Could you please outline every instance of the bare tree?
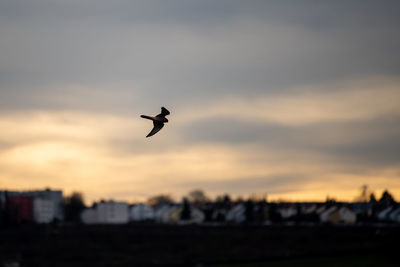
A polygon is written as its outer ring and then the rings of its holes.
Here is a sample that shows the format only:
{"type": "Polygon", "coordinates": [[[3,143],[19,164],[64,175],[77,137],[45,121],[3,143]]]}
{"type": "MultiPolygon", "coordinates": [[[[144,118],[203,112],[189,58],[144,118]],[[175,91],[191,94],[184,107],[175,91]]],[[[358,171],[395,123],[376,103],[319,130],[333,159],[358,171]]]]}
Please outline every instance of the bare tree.
{"type": "Polygon", "coordinates": [[[170,204],[174,202],[173,198],[168,194],[162,194],[154,196],[151,197],[147,200],[148,204],[152,206],[156,206],[164,204],[170,204]]]}
{"type": "Polygon", "coordinates": [[[381,198],[379,199],[379,203],[381,203],[387,205],[392,205],[396,204],[396,202],[391,194],[388,190],[385,190],[382,194],[381,198]]]}
{"type": "Polygon", "coordinates": [[[366,185],[362,185],[360,189],[360,194],[356,197],[354,201],[357,202],[368,202],[370,199],[372,193],[373,195],[373,193],[369,188],[369,186],[365,184],[366,185]]]}
{"type": "Polygon", "coordinates": [[[369,202],[372,203],[376,203],[377,201],[374,193],[371,193],[370,195],[369,202]]]}
{"type": "Polygon", "coordinates": [[[69,196],[65,197],[63,203],[64,207],[65,219],[66,221],[75,222],[80,222],[80,216],[81,212],[85,209],[84,199],[82,193],[78,192],[74,192],[69,196]]]}
{"type": "Polygon", "coordinates": [[[209,201],[209,199],[202,190],[198,189],[197,189],[190,192],[189,193],[187,197],[189,201],[189,202],[194,203],[201,204],[199,203],[204,203],[208,201],[209,201]]]}
{"type": "Polygon", "coordinates": [[[215,198],[215,202],[222,203],[230,203],[231,201],[231,197],[227,194],[223,194],[225,195],[220,195],[215,198]]]}

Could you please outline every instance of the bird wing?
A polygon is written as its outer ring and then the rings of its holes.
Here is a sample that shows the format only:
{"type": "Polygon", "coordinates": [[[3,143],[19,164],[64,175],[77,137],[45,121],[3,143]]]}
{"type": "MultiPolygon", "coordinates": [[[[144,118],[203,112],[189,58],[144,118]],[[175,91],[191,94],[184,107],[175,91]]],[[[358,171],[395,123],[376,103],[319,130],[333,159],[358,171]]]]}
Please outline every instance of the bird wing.
{"type": "Polygon", "coordinates": [[[145,115],[141,115],[140,117],[151,120],[154,120],[153,117],[145,115]]]}
{"type": "Polygon", "coordinates": [[[171,114],[170,113],[165,107],[162,107],[161,109],[161,113],[156,116],[157,117],[164,117],[171,114]]]}
{"type": "Polygon", "coordinates": [[[151,131],[146,137],[149,137],[155,134],[163,128],[164,124],[165,123],[154,121],[153,120],[153,125],[154,125],[153,129],[151,131]]]}

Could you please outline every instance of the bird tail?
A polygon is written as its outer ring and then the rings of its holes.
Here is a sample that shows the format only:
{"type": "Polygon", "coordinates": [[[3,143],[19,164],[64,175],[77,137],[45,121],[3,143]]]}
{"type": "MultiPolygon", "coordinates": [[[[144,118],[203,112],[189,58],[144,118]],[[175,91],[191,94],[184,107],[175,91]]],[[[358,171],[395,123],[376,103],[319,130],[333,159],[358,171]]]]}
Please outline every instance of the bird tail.
{"type": "Polygon", "coordinates": [[[143,115],[140,116],[140,117],[151,120],[153,120],[153,118],[149,116],[143,115]]]}

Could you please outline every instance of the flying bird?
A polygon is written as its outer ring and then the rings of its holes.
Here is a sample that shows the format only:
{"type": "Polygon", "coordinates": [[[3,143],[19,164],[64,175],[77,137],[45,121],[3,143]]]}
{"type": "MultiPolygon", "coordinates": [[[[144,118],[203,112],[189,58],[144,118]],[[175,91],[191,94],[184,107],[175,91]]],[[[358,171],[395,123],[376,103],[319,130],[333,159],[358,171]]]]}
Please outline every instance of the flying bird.
{"type": "Polygon", "coordinates": [[[149,137],[155,134],[163,128],[164,124],[168,122],[168,119],[164,117],[171,114],[170,113],[165,107],[161,107],[161,113],[154,117],[149,116],[145,115],[141,115],[142,118],[148,119],[153,121],[153,123],[154,127],[146,137],[149,137]]]}

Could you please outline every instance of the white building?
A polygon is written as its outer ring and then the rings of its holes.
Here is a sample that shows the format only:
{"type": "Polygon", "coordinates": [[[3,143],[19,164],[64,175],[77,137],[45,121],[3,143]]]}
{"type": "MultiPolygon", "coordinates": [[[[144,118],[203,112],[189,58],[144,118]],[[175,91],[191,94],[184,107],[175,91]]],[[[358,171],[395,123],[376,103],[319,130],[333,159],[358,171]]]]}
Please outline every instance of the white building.
{"type": "Polygon", "coordinates": [[[350,208],[345,207],[341,207],[339,210],[340,223],[341,222],[347,224],[355,224],[357,219],[357,217],[356,213],[349,209],[350,208]]]}
{"type": "Polygon", "coordinates": [[[281,216],[283,219],[287,219],[297,215],[298,212],[296,207],[287,207],[279,209],[279,212],[281,216]]]}
{"type": "Polygon", "coordinates": [[[170,223],[172,222],[171,215],[178,207],[170,205],[162,205],[155,210],[155,218],[156,222],[165,223],[170,223]]]}
{"type": "Polygon", "coordinates": [[[320,221],[324,223],[329,223],[336,224],[341,223],[348,224],[352,224],[356,223],[356,213],[352,211],[348,208],[347,207],[343,207],[339,208],[335,206],[334,206],[327,209],[323,212],[320,215],[320,221]]]}
{"type": "Polygon", "coordinates": [[[392,212],[393,208],[394,207],[389,206],[391,207],[388,207],[381,211],[377,214],[377,218],[380,220],[384,220],[388,219],[389,214],[392,212]]]}
{"type": "Polygon", "coordinates": [[[238,223],[244,222],[246,219],[245,213],[246,209],[244,204],[239,204],[237,205],[227,212],[226,216],[226,220],[238,223]]]}
{"type": "Polygon", "coordinates": [[[90,209],[85,209],[81,214],[81,219],[82,223],[87,224],[96,224],[98,223],[97,214],[97,210],[94,208],[88,208],[90,209]]]}
{"type": "Polygon", "coordinates": [[[83,223],[90,224],[124,224],[129,222],[129,207],[128,203],[122,202],[106,201],[108,202],[102,202],[98,203],[92,208],[84,210],[81,214],[81,218],[83,223]]]}
{"type": "Polygon", "coordinates": [[[154,218],[156,222],[172,224],[181,223],[187,224],[188,223],[194,223],[198,224],[203,223],[205,219],[205,215],[201,210],[194,207],[191,207],[191,215],[190,219],[186,221],[182,221],[181,218],[181,214],[183,210],[183,206],[181,205],[164,205],[157,208],[154,213],[154,218]]]}
{"type": "Polygon", "coordinates": [[[332,207],[326,209],[320,213],[320,221],[323,223],[337,223],[339,219],[339,216],[337,212],[337,208],[336,206],[332,206],[332,207]]]}
{"type": "Polygon", "coordinates": [[[107,202],[102,202],[98,203],[96,209],[99,223],[110,224],[121,224],[128,223],[129,221],[129,207],[128,203],[123,202],[119,202],[109,201],[107,202]]]}
{"type": "Polygon", "coordinates": [[[321,215],[327,208],[326,206],[319,206],[321,207],[316,208],[315,212],[317,215],[321,215]]]}
{"type": "Polygon", "coordinates": [[[310,205],[303,205],[301,208],[301,213],[304,214],[309,214],[316,213],[317,211],[317,206],[314,204],[310,205]]]}
{"type": "Polygon", "coordinates": [[[55,209],[53,201],[48,199],[35,198],[33,201],[33,209],[34,221],[38,223],[48,223],[52,222],[55,218],[55,209]]]}
{"type": "Polygon", "coordinates": [[[130,217],[132,221],[139,221],[154,220],[155,216],[155,214],[154,209],[150,206],[146,204],[142,203],[141,203],[134,205],[130,210],[130,217]]]}
{"type": "Polygon", "coordinates": [[[398,208],[390,212],[389,217],[390,220],[395,222],[400,223],[400,208],[398,208]]]}
{"type": "Polygon", "coordinates": [[[192,207],[191,210],[191,218],[190,222],[192,223],[199,224],[203,223],[205,219],[205,214],[199,209],[192,207]]]}

